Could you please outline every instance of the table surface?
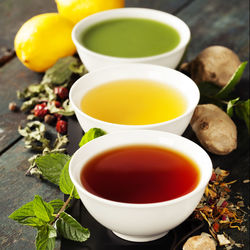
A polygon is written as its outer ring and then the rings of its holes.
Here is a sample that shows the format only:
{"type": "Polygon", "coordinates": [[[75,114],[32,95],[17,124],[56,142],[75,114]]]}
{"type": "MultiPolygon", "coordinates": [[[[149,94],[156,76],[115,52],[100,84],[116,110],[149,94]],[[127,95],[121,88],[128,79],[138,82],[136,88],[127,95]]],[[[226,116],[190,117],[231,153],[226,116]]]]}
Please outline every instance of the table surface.
{"type": "MultiPolygon", "coordinates": [[[[28,166],[27,160],[33,153],[24,148],[24,139],[17,133],[17,128],[21,121],[25,119],[25,114],[21,113],[13,113],[8,110],[8,106],[9,102],[14,101],[18,102],[16,96],[16,89],[22,89],[30,84],[41,80],[42,74],[35,73],[25,68],[15,55],[0,64],[0,180],[1,208],[0,219],[1,223],[0,228],[0,249],[34,249],[35,231],[31,228],[19,225],[8,218],[8,215],[25,203],[33,199],[34,195],[38,194],[48,201],[57,198],[63,198],[62,194],[57,187],[46,182],[35,178],[25,176],[24,174],[28,166]]],[[[157,9],[174,14],[186,22],[191,29],[192,37],[186,56],[186,60],[189,61],[195,57],[201,50],[211,45],[222,45],[230,48],[236,52],[242,61],[249,60],[249,4],[248,0],[137,0],[126,0],[126,7],[141,7],[157,9]]],[[[15,34],[23,23],[33,16],[42,13],[56,11],[56,6],[54,0],[0,0],[0,50],[3,48],[13,49],[13,42],[15,34]]],[[[249,170],[249,150],[245,148],[239,148],[237,154],[242,156],[243,162],[237,162],[235,168],[233,168],[231,158],[226,156],[216,157],[213,161],[214,165],[219,163],[223,159],[229,159],[225,161],[228,167],[239,180],[233,187],[233,191],[242,192],[247,194],[249,190],[249,185],[243,185],[242,182],[249,170]]],[[[244,73],[242,82],[244,88],[241,87],[240,94],[244,97],[249,99],[249,66],[244,73]]],[[[77,144],[77,138],[71,137],[71,144],[77,144]]],[[[56,248],[60,250],[60,242],[57,242],[56,248]]],[[[250,246],[247,239],[245,249],[250,246]]],[[[249,195],[247,199],[249,202],[249,195]]]]}

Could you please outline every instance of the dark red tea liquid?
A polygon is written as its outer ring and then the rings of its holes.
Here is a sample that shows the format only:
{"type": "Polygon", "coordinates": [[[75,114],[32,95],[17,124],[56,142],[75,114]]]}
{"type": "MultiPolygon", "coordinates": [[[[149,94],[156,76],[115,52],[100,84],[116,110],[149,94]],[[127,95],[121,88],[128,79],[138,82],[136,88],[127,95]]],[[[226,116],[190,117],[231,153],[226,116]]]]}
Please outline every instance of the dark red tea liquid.
{"type": "Polygon", "coordinates": [[[131,146],[113,149],[96,156],[87,163],[81,172],[81,181],[83,186],[90,192],[100,197],[115,201],[129,203],[152,203],[170,200],[184,195],[190,192],[197,186],[200,176],[199,169],[192,160],[177,152],[160,147],[139,145],[137,146],[131,146]]]}

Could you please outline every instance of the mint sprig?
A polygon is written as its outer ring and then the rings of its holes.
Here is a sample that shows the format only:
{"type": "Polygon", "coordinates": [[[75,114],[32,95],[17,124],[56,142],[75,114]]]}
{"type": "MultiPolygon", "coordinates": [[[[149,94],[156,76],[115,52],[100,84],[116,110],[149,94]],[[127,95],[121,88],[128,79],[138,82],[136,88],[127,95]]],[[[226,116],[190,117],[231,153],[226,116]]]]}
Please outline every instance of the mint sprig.
{"type": "Polygon", "coordinates": [[[48,224],[47,224],[40,228],[39,228],[37,233],[36,240],[36,249],[43,250],[50,250],[54,249],[55,245],[55,241],[57,234],[56,229],[52,226],[48,224]]]}
{"type": "Polygon", "coordinates": [[[37,158],[36,158],[35,162],[43,177],[53,183],[57,185],[59,185],[59,184],[61,173],[66,163],[70,160],[70,156],[67,155],[62,153],[48,153],[48,154],[40,156],[37,158]]]}
{"type": "Polygon", "coordinates": [[[239,119],[243,119],[248,129],[250,135],[249,108],[249,100],[242,100],[238,97],[232,99],[231,95],[233,91],[239,82],[242,76],[246,66],[248,62],[242,62],[239,66],[231,78],[226,85],[222,88],[220,88],[214,84],[209,82],[203,82],[198,85],[201,95],[201,103],[212,103],[222,108],[223,110],[224,106],[227,113],[232,118],[235,114],[239,119]]]}
{"type": "MultiPolygon", "coordinates": [[[[39,156],[34,159],[37,166],[44,178],[57,185],[59,185],[60,190],[65,194],[69,195],[68,199],[65,202],[59,199],[56,199],[49,202],[44,201],[39,195],[35,195],[33,200],[25,204],[11,214],[9,218],[14,220],[23,225],[30,226],[37,229],[36,243],[36,250],[53,250],[55,246],[55,239],[59,236],[75,241],[84,242],[90,237],[89,229],[85,228],[70,215],[65,212],[70,203],[73,198],[79,199],[79,196],[70,178],[68,170],[70,160],[70,156],[62,153],[55,153],[51,152],[44,155],[39,156]]],[[[84,144],[106,133],[100,129],[92,129],[84,135],[81,141],[84,144]]]]}
{"type": "Polygon", "coordinates": [[[62,171],[60,178],[59,186],[61,191],[65,194],[71,194],[72,192],[72,196],[77,199],[79,199],[80,198],[70,178],[69,173],[69,162],[71,161],[68,161],[65,165],[62,171]],[[72,191],[73,189],[73,193],[72,191]]]}
{"type": "Polygon", "coordinates": [[[99,128],[92,128],[87,132],[85,133],[81,140],[79,144],[79,147],[81,147],[88,142],[98,137],[102,136],[106,134],[106,132],[99,128]]]}
{"type": "Polygon", "coordinates": [[[59,220],[57,220],[56,224],[58,232],[60,233],[60,235],[67,239],[75,241],[83,242],[87,240],[88,239],[90,235],[89,230],[81,226],[81,224],[76,221],[72,216],[64,212],[63,211],[60,215],[59,220]]]}

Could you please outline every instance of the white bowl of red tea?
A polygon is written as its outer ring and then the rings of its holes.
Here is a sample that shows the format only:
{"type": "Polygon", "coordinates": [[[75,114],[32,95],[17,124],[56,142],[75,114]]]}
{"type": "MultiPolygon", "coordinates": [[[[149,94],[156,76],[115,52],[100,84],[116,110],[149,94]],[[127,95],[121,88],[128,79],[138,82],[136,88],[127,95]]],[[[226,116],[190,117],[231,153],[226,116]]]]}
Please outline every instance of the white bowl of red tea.
{"type": "Polygon", "coordinates": [[[153,129],[162,130],[178,134],[182,134],[190,121],[193,112],[199,100],[199,91],[195,83],[189,78],[183,74],[175,70],[156,65],[142,64],[123,64],[104,68],[88,73],[75,82],[70,91],[70,101],[74,109],[79,122],[84,131],[88,131],[91,127],[96,127],[101,128],[107,132],[111,132],[124,129],[153,129]]]}
{"type": "Polygon", "coordinates": [[[190,31],[186,24],[178,18],[170,14],[164,12],[151,9],[135,8],[123,8],[105,11],[92,15],[80,21],[74,28],[72,34],[72,39],[75,44],[81,59],[89,71],[95,70],[101,67],[114,64],[131,62],[148,63],[156,64],[174,68],[178,65],[190,39],[190,31]]]}
{"type": "Polygon", "coordinates": [[[130,131],[115,132],[93,140],[81,148],[74,154],[70,163],[70,175],[84,205],[94,218],[121,238],[133,241],[149,241],[162,237],[169,231],[184,221],[193,211],[200,200],[212,173],[212,163],[206,152],[200,147],[191,141],[180,136],[160,131],[142,130],[132,130],[130,131]]]}

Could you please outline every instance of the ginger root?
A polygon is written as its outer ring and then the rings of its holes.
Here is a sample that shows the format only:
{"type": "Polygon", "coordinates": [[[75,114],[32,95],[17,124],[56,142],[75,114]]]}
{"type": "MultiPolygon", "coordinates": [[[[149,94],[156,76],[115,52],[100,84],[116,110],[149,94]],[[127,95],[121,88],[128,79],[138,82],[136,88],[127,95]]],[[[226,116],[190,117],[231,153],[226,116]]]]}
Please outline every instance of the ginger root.
{"type": "Polygon", "coordinates": [[[213,153],[219,155],[224,155],[228,154],[234,150],[237,146],[237,131],[236,127],[234,123],[231,119],[225,112],[215,105],[211,104],[205,104],[201,105],[198,105],[195,110],[192,118],[190,124],[197,137],[204,148],[213,153]]]}
{"type": "Polygon", "coordinates": [[[183,250],[216,250],[216,244],[214,240],[210,237],[205,234],[201,234],[201,235],[194,236],[189,238],[186,242],[183,247],[183,250]]]}
{"type": "Polygon", "coordinates": [[[190,77],[198,84],[202,82],[212,82],[220,87],[224,87],[228,83],[232,76],[239,66],[241,62],[238,56],[231,50],[225,47],[221,46],[210,46],[205,49],[199,53],[197,57],[189,63],[185,63],[181,65],[180,70],[185,71],[190,74],[190,77]]]}

